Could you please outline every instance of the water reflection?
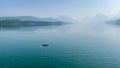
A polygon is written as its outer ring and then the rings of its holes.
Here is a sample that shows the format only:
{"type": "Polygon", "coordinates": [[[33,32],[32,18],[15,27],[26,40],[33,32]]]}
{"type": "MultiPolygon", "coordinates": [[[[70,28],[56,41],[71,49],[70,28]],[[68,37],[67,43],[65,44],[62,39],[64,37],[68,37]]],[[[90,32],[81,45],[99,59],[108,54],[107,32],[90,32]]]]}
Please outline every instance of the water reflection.
{"type": "Polygon", "coordinates": [[[19,29],[13,30],[0,30],[0,56],[0,67],[3,68],[118,68],[120,67],[119,62],[120,64],[120,41],[119,43],[120,37],[120,28],[118,27],[104,25],[99,27],[95,25],[79,24],[71,24],[73,25],[69,25],[58,27],[57,26],[55,27],[37,27],[21,28],[21,32],[19,29]],[[46,47],[47,46],[50,45],[50,46],[46,48],[42,48],[45,46],[46,47]]]}

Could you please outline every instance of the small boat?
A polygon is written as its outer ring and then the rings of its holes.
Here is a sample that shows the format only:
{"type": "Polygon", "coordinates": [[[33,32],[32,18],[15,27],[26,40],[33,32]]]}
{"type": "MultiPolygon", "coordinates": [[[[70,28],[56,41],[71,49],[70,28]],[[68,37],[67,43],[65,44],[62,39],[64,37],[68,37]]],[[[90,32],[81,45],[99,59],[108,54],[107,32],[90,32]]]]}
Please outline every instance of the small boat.
{"type": "Polygon", "coordinates": [[[42,44],[43,47],[48,47],[50,45],[48,44],[42,44]]]}

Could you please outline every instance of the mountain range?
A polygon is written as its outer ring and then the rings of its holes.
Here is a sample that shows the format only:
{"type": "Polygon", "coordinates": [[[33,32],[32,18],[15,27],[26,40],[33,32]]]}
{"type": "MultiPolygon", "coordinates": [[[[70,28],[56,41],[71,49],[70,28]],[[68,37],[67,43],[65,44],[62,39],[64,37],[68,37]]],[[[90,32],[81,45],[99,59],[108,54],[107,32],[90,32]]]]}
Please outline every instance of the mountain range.
{"type": "Polygon", "coordinates": [[[40,18],[32,16],[14,16],[12,17],[0,17],[0,20],[13,20],[14,19],[24,21],[43,21],[54,22],[58,22],[60,20],[53,18],[40,18]]]}
{"type": "Polygon", "coordinates": [[[0,17],[0,20],[13,20],[14,19],[24,21],[41,21],[54,22],[68,22],[66,23],[70,22],[68,23],[78,22],[78,21],[70,17],[64,16],[60,16],[55,18],[51,18],[47,17],[48,18],[42,18],[31,16],[13,16],[11,17],[0,17]]]}

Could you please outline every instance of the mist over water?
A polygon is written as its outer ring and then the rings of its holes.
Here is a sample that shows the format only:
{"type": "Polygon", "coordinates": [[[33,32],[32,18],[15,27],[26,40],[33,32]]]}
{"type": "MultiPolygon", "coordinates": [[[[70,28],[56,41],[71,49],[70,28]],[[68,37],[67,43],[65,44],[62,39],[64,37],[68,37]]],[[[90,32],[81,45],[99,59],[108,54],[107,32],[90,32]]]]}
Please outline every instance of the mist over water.
{"type": "Polygon", "coordinates": [[[104,24],[99,25],[95,24],[80,24],[76,23],[78,24],[73,24],[61,26],[56,26],[36,27],[25,27],[17,29],[4,29],[0,30],[0,68],[118,68],[120,67],[119,62],[120,64],[120,41],[119,43],[120,37],[120,27],[118,26],[116,26],[104,24]],[[45,48],[41,45],[44,44],[49,44],[49,46],[45,48]]]}
{"type": "Polygon", "coordinates": [[[0,0],[0,68],[120,68],[120,8],[120,0],[0,0]]]}

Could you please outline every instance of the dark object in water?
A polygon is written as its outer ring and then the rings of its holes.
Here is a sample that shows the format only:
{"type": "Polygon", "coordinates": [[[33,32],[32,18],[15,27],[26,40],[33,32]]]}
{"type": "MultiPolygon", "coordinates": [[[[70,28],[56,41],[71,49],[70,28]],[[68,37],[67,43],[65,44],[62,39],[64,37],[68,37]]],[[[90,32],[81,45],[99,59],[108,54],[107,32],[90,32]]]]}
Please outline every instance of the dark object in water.
{"type": "Polygon", "coordinates": [[[50,45],[48,44],[42,44],[43,47],[48,47],[50,45]]]}

